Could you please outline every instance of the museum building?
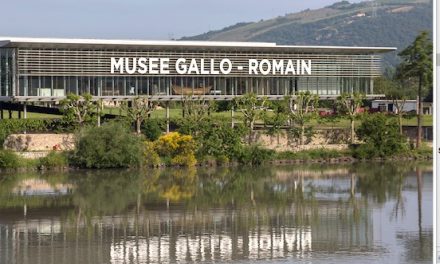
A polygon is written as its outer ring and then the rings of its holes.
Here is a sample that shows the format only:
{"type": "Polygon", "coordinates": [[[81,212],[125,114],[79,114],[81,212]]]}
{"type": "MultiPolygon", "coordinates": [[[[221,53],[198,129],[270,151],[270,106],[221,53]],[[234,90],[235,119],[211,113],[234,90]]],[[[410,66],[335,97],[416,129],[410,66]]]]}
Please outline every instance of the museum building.
{"type": "Polygon", "coordinates": [[[304,91],[308,91],[323,98],[334,98],[343,93],[361,92],[372,98],[381,96],[374,93],[373,80],[381,75],[381,55],[397,49],[390,47],[297,46],[279,45],[272,43],[191,41],[149,41],[125,40],[66,39],[0,37],[0,101],[24,102],[29,101],[54,102],[59,101],[69,93],[79,94],[90,93],[95,99],[114,100],[126,100],[138,96],[147,96],[152,100],[164,101],[181,100],[189,95],[216,100],[230,100],[235,97],[251,92],[275,100],[304,91]]]}

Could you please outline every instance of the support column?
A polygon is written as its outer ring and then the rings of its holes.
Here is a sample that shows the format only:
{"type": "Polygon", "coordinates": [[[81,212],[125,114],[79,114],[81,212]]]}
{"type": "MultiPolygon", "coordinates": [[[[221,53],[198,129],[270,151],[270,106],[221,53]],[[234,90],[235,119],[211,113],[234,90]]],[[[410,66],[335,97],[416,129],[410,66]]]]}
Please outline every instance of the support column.
{"type": "Polygon", "coordinates": [[[12,119],[12,110],[8,110],[9,118],[10,119],[12,119]]]}
{"type": "Polygon", "coordinates": [[[166,133],[169,133],[170,131],[170,122],[169,118],[170,116],[169,101],[167,101],[166,104],[166,133]]]}
{"type": "Polygon", "coordinates": [[[23,106],[23,113],[24,119],[27,119],[27,106],[26,101],[23,106]]]}
{"type": "Polygon", "coordinates": [[[101,110],[102,103],[100,102],[98,102],[97,107],[97,126],[100,127],[101,125],[101,112],[102,108],[101,110]]]}
{"type": "Polygon", "coordinates": [[[3,106],[3,102],[0,102],[0,119],[4,119],[3,106]]]}
{"type": "Polygon", "coordinates": [[[235,125],[234,114],[234,106],[232,106],[231,109],[231,126],[233,129],[235,125]]]}
{"type": "Polygon", "coordinates": [[[20,113],[23,111],[19,110],[18,113],[18,119],[21,119],[22,118],[22,114],[20,113]]]}

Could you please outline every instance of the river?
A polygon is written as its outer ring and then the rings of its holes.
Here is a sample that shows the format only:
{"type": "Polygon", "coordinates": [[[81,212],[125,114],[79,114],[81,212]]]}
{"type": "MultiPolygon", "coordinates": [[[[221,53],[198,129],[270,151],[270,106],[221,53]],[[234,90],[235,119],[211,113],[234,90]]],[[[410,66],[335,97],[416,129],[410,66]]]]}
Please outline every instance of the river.
{"type": "Polygon", "coordinates": [[[141,170],[90,170],[67,172],[4,173],[0,175],[0,263],[168,263],[233,262],[250,263],[311,263],[432,263],[433,225],[432,220],[433,188],[431,163],[361,163],[350,165],[305,165],[246,168],[242,167],[222,168],[141,170]]]}

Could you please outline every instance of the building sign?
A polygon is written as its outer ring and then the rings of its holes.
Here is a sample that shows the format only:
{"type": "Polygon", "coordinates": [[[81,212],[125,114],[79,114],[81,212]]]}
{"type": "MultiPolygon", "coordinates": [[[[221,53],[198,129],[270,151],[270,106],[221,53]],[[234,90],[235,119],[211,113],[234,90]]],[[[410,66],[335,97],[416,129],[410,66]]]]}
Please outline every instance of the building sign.
{"type": "Polygon", "coordinates": [[[288,59],[248,59],[247,63],[234,65],[230,59],[192,59],[180,58],[172,61],[168,58],[148,58],[144,57],[136,58],[129,58],[127,57],[117,58],[111,57],[111,74],[138,74],[161,75],[173,74],[184,75],[227,75],[233,72],[245,72],[250,75],[312,75],[312,64],[311,60],[295,59],[296,60],[288,59]]]}

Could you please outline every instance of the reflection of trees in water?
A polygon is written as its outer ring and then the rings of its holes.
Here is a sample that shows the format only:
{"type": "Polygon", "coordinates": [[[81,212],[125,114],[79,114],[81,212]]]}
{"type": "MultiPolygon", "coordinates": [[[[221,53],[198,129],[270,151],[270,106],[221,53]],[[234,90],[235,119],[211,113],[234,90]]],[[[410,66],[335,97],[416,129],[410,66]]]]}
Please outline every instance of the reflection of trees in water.
{"type": "Polygon", "coordinates": [[[431,229],[430,231],[418,232],[399,232],[397,235],[397,239],[403,243],[405,249],[404,252],[405,259],[410,263],[418,262],[423,261],[432,261],[433,245],[433,233],[431,229]]]}
{"type": "MultiPolygon", "coordinates": [[[[148,245],[151,260],[158,257],[157,250],[163,253],[165,258],[179,258],[183,251],[188,259],[202,259],[201,253],[213,260],[216,256],[226,255],[233,259],[248,258],[252,259],[290,256],[294,253],[304,254],[310,250],[332,252],[340,250],[365,251],[372,250],[372,222],[369,210],[369,199],[381,203],[393,198],[396,202],[395,214],[404,208],[402,193],[405,176],[415,167],[410,165],[370,164],[324,166],[320,165],[270,168],[266,167],[251,168],[173,169],[137,171],[125,170],[74,172],[51,178],[51,184],[70,184],[74,186],[69,196],[69,208],[54,213],[67,215],[67,222],[63,222],[59,239],[92,240],[97,238],[112,243],[113,254],[126,254],[131,250],[145,250],[148,245]],[[322,181],[322,179],[334,179],[334,181],[322,181]],[[276,173],[281,170],[282,176],[276,173]]],[[[6,197],[23,176],[18,176],[0,184],[0,197],[6,197]]],[[[18,205],[33,197],[18,197],[22,200],[11,200],[18,205]]],[[[420,228],[419,248],[426,241],[420,228]]],[[[414,246],[417,241],[415,237],[409,243],[414,246]]],[[[4,208],[6,202],[0,200],[0,207],[4,208]]],[[[26,177],[43,177],[34,174],[26,177]]],[[[63,199],[57,197],[52,200],[63,199]]],[[[107,247],[101,250],[108,251],[107,247]]]]}
{"type": "Polygon", "coordinates": [[[359,163],[355,171],[359,176],[357,184],[357,187],[362,195],[369,198],[373,198],[375,202],[383,203],[390,199],[395,199],[400,203],[402,202],[401,197],[402,188],[404,183],[404,179],[408,173],[414,170],[416,166],[414,163],[375,163],[373,167],[370,163],[359,163]]]}

